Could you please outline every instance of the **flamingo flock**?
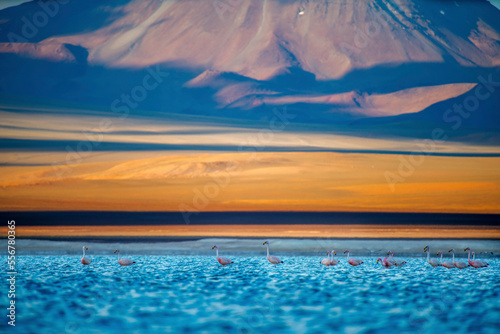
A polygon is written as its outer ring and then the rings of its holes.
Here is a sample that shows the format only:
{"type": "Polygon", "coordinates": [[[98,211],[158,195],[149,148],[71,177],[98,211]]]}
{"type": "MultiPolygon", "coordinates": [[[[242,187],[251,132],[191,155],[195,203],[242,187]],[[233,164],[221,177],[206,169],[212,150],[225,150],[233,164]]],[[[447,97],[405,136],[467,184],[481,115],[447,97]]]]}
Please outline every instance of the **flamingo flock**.
{"type": "MultiPolygon", "coordinates": [[[[455,260],[455,251],[452,247],[447,253],[452,253],[451,261],[443,261],[443,251],[436,252],[440,259],[430,257],[430,250],[429,246],[424,246],[424,253],[427,253],[427,261],[432,268],[440,267],[444,267],[448,269],[464,269],[468,267],[472,267],[477,269],[481,268],[485,268],[490,265],[485,261],[475,260],[475,253],[468,247],[463,250],[468,253],[467,263],[455,260]]],[[[380,263],[383,268],[401,267],[407,264],[407,261],[395,259],[393,251],[389,250],[384,258],[377,258],[376,264],[380,263]]],[[[340,261],[333,258],[336,253],[334,249],[326,253],[328,257],[321,260],[320,264],[326,267],[339,265],[340,261]]],[[[268,241],[263,242],[267,249],[267,258],[268,262],[275,266],[285,263],[279,257],[270,255],[270,245],[268,241]]],[[[235,262],[225,257],[219,257],[219,249],[216,244],[211,248],[216,250],[216,258],[219,264],[224,267],[235,262]]],[[[347,248],[343,254],[347,254],[346,259],[347,263],[354,267],[362,265],[364,261],[349,256],[350,252],[347,248]]],[[[131,259],[120,258],[120,251],[115,249],[114,253],[117,254],[118,263],[122,266],[129,266],[137,263],[131,259]]],[[[83,245],[83,255],[80,262],[85,266],[90,265],[92,261],[90,257],[86,256],[87,247],[83,245]]]]}
{"type": "Polygon", "coordinates": [[[468,252],[468,263],[460,261],[455,261],[455,251],[452,247],[448,252],[452,252],[452,261],[447,261],[443,262],[443,252],[438,250],[437,255],[440,255],[440,260],[430,258],[430,253],[429,246],[425,246],[424,252],[427,252],[427,260],[429,264],[433,267],[437,267],[441,266],[450,269],[458,268],[459,269],[464,269],[470,266],[477,269],[480,268],[484,268],[489,266],[488,262],[483,261],[475,260],[475,254],[476,253],[472,252],[473,258],[474,259],[470,260],[471,250],[469,247],[465,248],[464,251],[468,252]]]}

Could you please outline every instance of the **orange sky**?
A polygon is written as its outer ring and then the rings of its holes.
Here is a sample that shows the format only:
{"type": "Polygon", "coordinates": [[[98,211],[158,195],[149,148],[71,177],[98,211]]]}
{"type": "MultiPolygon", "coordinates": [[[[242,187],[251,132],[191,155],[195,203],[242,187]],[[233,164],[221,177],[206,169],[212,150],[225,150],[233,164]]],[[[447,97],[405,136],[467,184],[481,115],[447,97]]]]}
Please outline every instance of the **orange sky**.
{"type": "Polygon", "coordinates": [[[2,159],[22,158],[22,154],[32,160],[39,160],[43,166],[14,167],[10,166],[0,167],[0,210],[120,210],[143,211],[253,211],[291,210],[310,211],[376,211],[500,213],[500,158],[481,158],[424,156],[421,164],[412,172],[398,173],[402,160],[409,156],[372,154],[315,153],[256,153],[144,152],[97,152],[80,163],[68,167],[54,168],[48,162],[64,158],[63,153],[25,153],[3,154],[2,159]],[[387,174],[398,175],[400,182],[391,187],[386,180],[387,174]]]}

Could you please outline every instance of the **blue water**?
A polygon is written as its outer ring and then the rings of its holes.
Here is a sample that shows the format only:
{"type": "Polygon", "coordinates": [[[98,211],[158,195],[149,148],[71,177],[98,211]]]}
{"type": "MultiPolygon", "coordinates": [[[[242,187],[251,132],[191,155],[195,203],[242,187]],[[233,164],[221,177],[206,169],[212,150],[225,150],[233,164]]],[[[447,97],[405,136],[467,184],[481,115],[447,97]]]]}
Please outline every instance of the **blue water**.
{"type": "MultiPolygon", "coordinates": [[[[386,269],[375,265],[376,258],[362,258],[366,263],[356,268],[347,265],[344,257],[337,267],[322,267],[317,257],[281,257],[286,262],[276,269],[263,257],[234,257],[235,265],[222,268],[213,257],[196,256],[129,256],[139,263],[130,267],[120,267],[114,256],[93,256],[92,266],[82,267],[77,256],[18,256],[18,272],[16,284],[16,328],[7,327],[6,316],[2,315],[1,331],[25,333],[240,333],[320,333],[331,332],[354,333],[497,333],[500,329],[500,285],[498,259],[489,259],[490,267],[485,269],[450,270],[443,268],[432,269],[423,258],[409,258],[407,267],[386,269]]],[[[0,298],[4,314],[8,295],[2,291],[0,298]]],[[[5,288],[5,271],[1,272],[5,288]]]]}

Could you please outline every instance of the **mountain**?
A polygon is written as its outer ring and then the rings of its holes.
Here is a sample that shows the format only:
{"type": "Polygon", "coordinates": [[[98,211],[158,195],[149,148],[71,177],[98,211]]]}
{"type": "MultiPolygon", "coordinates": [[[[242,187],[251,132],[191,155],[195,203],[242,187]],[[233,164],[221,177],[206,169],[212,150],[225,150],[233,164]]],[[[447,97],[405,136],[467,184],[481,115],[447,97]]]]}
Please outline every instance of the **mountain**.
{"type": "MultiPolygon", "coordinates": [[[[295,116],[292,123],[327,132],[354,132],[361,135],[424,137],[437,126],[444,124],[443,113],[454,104],[463,102],[489,78],[494,82],[500,82],[500,11],[487,1],[371,0],[305,1],[267,0],[164,1],[142,0],[112,0],[104,3],[97,1],[73,1],[66,3],[54,1],[29,2],[0,11],[0,97],[4,106],[32,103],[111,111],[126,107],[123,94],[134,99],[129,105],[136,115],[181,119],[203,118],[208,121],[231,125],[245,123],[250,125],[270,119],[274,109],[286,107],[295,116]],[[158,83],[153,90],[144,90],[144,78],[155,73],[158,83]]],[[[450,139],[497,144],[500,120],[496,112],[500,93],[494,84],[487,100],[477,106],[472,122],[464,121],[458,131],[450,131],[450,139]]]]}

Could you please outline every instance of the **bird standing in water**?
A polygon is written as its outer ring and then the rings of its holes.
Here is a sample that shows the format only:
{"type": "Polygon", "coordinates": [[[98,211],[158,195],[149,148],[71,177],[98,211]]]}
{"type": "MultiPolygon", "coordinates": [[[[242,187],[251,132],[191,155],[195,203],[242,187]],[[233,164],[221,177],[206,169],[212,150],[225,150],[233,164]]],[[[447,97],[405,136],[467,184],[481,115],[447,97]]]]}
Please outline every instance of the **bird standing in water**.
{"type": "Polygon", "coordinates": [[[463,269],[469,266],[469,265],[464,262],[460,261],[455,261],[454,257],[455,253],[454,249],[453,248],[448,251],[453,253],[453,257],[452,261],[456,268],[463,269]]]}
{"type": "Polygon", "coordinates": [[[347,253],[347,262],[353,266],[358,266],[365,262],[358,259],[353,258],[349,258],[349,255],[350,251],[345,249],[344,254],[347,253]]]}
{"type": "Polygon", "coordinates": [[[442,266],[449,269],[456,268],[452,261],[447,261],[443,262],[442,260],[443,256],[443,253],[440,251],[436,253],[438,254],[436,255],[440,255],[440,262],[441,266],[442,266]]]}
{"type": "Polygon", "coordinates": [[[482,268],[487,267],[490,265],[486,262],[477,260],[472,260],[470,259],[471,249],[468,247],[464,249],[464,251],[468,251],[468,261],[469,265],[477,269],[478,268],[482,268]]]}
{"type": "Polygon", "coordinates": [[[91,259],[85,255],[85,251],[89,249],[85,246],[83,246],[83,257],[81,259],[81,263],[84,265],[89,265],[91,263],[91,259]]]}
{"type": "Polygon", "coordinates": [[[331,254],[331,265],[337,265],[339,262],[340,261],[335,259],[334,260],[333,255],[337,255],[336,254],[335,250],[332,250],[330,254],[331,254]]]}
{"type": "Polygon", "coordinates": [[[328,258],[325,258],[320,261],[320,265],[321,264],[325,266],[329,266],[331,265],[330,252],[327,252],[328,258]]]}
{"type": "Polygon", "coordinates": [[[120,259],[119,250],[116,250],[113,252],[118,254],[118,263],[123,266],[129,266],[136,263],[136,262],[129,259],[120,259]]]}
{"type": "Polygon", "coordinates": [[[268,261],[276,266],[278,264],[283,263],[283,261],[281,261],[279,257],[274,256],[270,256],[269,251],[269,243],[270,242],[266,241],[262,244],[267,246],[267,257],[268,261]]]}
{"type": "Polygon", "coordinates": [[[425,246],[423,251],[427,253],[427,260],[429,264],[433,267],[436,267],[441,266],[439,260],[435,259],[430,259],[430,250],[429,246],[425,246]]]}
{"type": "Polygon", "coordinates": [[[218,253],[218,249],[217,245],[215,245],[211,248],[214,249],[216,249],[216,254],[218,262],[223,266],[231,264],[235,263],[234,262],[227,258],[221,257],[219,257],[218,253]]]}
{"type": "Polygon", "coordinates": [[[387,257],[384,259],[378,258],[376,263],[379,264],[377,263],[381,262],[381,265],[386,268],[390,268],[392,266],[387,260],[386,261],[387,257]]]}

